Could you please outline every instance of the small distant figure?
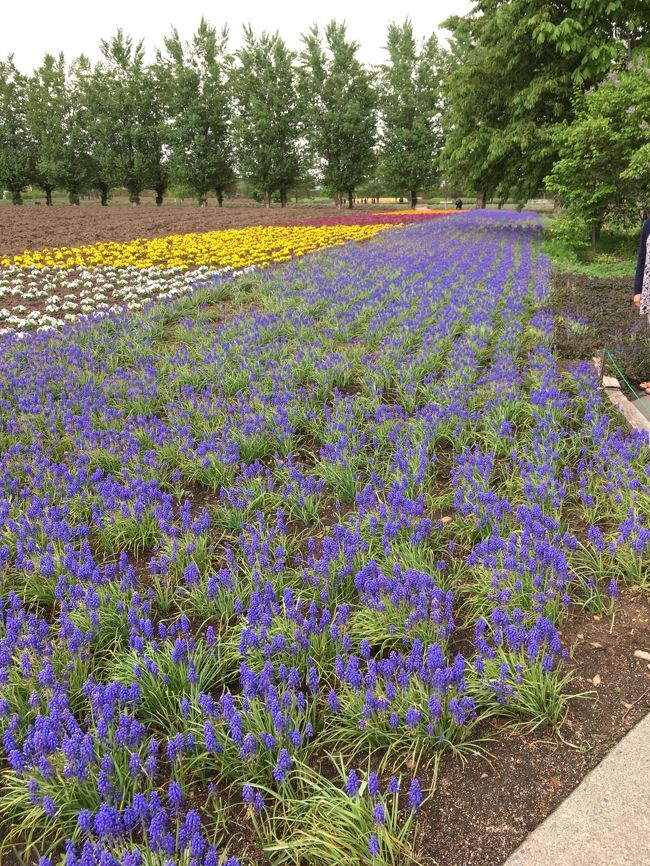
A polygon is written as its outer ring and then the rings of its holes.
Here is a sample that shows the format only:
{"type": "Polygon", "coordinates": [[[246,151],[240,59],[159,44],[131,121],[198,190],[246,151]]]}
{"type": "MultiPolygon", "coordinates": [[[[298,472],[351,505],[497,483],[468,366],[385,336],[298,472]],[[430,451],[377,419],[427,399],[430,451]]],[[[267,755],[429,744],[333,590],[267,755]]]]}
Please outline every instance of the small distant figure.
{"type": "Polygon", "coordinates": [[[455,199],[455,204],[456,210],[462,210],[463,206],[463,201],[459,198],[455,199]]]}

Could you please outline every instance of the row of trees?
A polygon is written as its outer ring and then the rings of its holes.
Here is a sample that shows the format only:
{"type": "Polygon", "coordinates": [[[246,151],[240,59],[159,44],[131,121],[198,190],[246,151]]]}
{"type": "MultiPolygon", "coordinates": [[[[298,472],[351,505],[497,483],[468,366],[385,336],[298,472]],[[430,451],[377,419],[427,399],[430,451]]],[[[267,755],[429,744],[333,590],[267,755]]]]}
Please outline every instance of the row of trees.
{"type": "Polygon", "coordinates": [[[0,66],[0,186],[10,191],[15,204],[22,203],[21,192],[28,184],[39,185],[50,205],[54,189],[66,190],[71,203],[78,203],[83,191],[97,190],[105,206],[112,188],[124,187],[135,205],[146,188],[154,190],[159,205],[172,183],[194,194],[203,205],[212,191],[220,204],[239,176],[269,205],[274,195],[284,204],[290,189],[305,179],[326,189],[341,204],[345,196],[351,205],[356,188],[378,173],[384,192],[408,196],[414,206],[418,192],[435,181],[441,144],[442,81],[445,58],[434,36],[418,44],[410,21],[390,25],[387,36],[387,63],[371,71],[358,60],[358,44],[348,38],[345,25],[332,21],[321,31],[314,25],[303,38],[303,50],[295,55],[278,34],[256,34],[246,27],[239,51],[229,53],[227,30],[218,31],[203,19],[193,37],[185,43],[174,28],[151,64],[146,62],[143,42],[135,42],[121,31],[101,45],[101,60],[93,65],[84,55],[68,64],[63,56],[46,55],[41,66],[28,76],[18,70],[11,55],[0,66]]]}
{"type": "Polygon", "coordinates": [[[523,202],[543,186],[573,215],[590,223],[594,244],[607,217],[638,219],[650,209],[650,25],[647,0],[489,0],[477,0],[470,15],[448,19],[443,26],[451,31],[449,70],[444,85],[446,108],[443,117],[445,145],[442,157],[442,172],[476,191],[479,203],[493,197],[503,201],[512,196],[523,202]]]}
{"type": "Polygon", "coordinates": [[[26,183],[39,184],[50,203],[53,189],[65,189],[74,203],[82,191],[96,189],[105,205],[112,187],[125,187],[136,204],[143,189],[153,189],[160,204],[170,184],[179,185],[205,203],[211,191],[220,203],[239,177],[268,205],[274,196],[284,203],[292,187],[310,185],[326,189],[340,204],[363,185],[385,194],[406,195],[413,206],[420,191],[440,181],[456,189],[475,190],[479,207],[489,199],[524,201],[545,187],[569,213],[590,225],[594,244],[606,218],[635,219],[649,212],[650,200],[650,21],[644,0],[477,0],[469,14],[442,22],[450,34],[449,49],[441,49],[434,35],[418,43],[410,21],[388,27],[385,63],[371,70],[363,65],[344,25],[331,21],[322,32],[315,26],[302,38],[302,51],[293,53],[278,34],[244,32],[240,50],[230,53],[227,34],[203,21],[189,43],[173,30],[151,64],[145,61],[144,46],[121,33],[101,44],[101,60],[94,64],[82,56],[70,64],[50,54],[31,76],[21,74],[10,58],[0,65],[0,183],[18,203],[26,183]]]}

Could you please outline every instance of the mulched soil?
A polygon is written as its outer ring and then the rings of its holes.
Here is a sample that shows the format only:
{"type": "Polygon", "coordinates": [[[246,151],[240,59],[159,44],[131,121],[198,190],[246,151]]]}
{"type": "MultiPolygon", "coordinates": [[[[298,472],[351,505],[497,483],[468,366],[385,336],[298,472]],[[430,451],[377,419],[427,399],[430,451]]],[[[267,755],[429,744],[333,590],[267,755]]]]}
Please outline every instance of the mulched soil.
{"type": "MultiPolygon", "coordinates": [[[[632,303],[633,291],[633,277],[598,279],[576,274],[556,274],[553,279],[551,296],[548,306],[558,317],[555,333],[555,344],[561,359],[590,359],[607,347],[626,377],[634,385],[650,378],[650,326],[646,317],[642,317],[632,303]]],[[[605,373],[619,377],[609,361],[605,366],[605,373]]]]}
{"type": "MultiPolygon", "coordinates": [[[[463,763],[458,757],[444,756],[439,766],[435,791],[419,815],[415,855],[417,866],[500,866],[537,825],[542,822],[650,709],[650,670],[647,662],[634,656],[635,649],[650,652],[650,603],[637,592],[624,591],[619,600],[614,619],[574,612],[561,631],[565,644],[573,649],[569,667],[575,674],[568,688],[569,694],[581,696],[570,701],[568,711],[558,731],[541,727],[528,733],[521,729],[507,732],[494,726],[483,728],[485,757],[471,756],[463,763]]],[[[247,815],[243,813],[231,829],[233,850],[244,861],[266,866],[270,863],[260,848],[247,815]]],[[[421,768],[417,773],[424,786],[432,781],[421,768]]],[[[320,770],[327,776],[327,759],[320,770]]]]}
{"type": "Polygon", "coordinates": [[[650,652],[650,605],[641,595],[629,591],[622,594],[614,620],[575,613],[562,629],[564,644],[574,647],[570,666],[576,674],[568,689],[571,694],[587,693],[586,697],[571,700],[567,716],[559,731],[538,728],[535,732],[498,733],[493,741],[485,743],[489,758],[470,757],[464,765],[455,757],[442,759],[435,794],[424,807],[419,826],[418,855],[424,866],[499,866],[542,820],[549,815],[603,757],[650,709],[650,670],[647,662],[634,656],[635,649],[650,652]]]}
{"type": "MultiPolygon", "coordinates": [[[[25,251],[58,246],[74,246],[102,241],[128,241],[141,237],[153,238],[170,235],[260,225],[279,225],[348,213],[326,205],[274,207],[268,209],[255,205],[226,205],[222,208],[212,207],[184,206],[170,204],[159,208],[119,206],[86,206],[20,207],[0,206],[0,255],[17,255],[25,251]]],[[[388,209],[384,206],[355,206],[354,212],[376,212],[388,209]]]]}

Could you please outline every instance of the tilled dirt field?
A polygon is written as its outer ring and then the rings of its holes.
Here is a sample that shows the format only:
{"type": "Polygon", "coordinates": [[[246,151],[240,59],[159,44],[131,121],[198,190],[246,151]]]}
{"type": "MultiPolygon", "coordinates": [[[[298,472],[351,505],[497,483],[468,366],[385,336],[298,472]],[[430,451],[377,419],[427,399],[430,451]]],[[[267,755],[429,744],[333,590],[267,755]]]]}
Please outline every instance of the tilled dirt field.
{"type": "MultiPolygon", "coordinates": [[[[141,237],[154,238],[168,235],[261,225],[278,225],[347,213],[326,205],[274,207],[270,209],[251,204],[247,205],[226,205],[222,208],[190,206],[135,207],[114,205],[103,208],[99,206],[78,207],[68,206],[41,207],[27,206],[20,207],[0,206],[0,255],[14,255],[47,247],[74,246],[102,241],[128,241],[141,237]]],[[[384,206],[356,206],[355,211],[368,212],[386,210],[384,206]]]]}

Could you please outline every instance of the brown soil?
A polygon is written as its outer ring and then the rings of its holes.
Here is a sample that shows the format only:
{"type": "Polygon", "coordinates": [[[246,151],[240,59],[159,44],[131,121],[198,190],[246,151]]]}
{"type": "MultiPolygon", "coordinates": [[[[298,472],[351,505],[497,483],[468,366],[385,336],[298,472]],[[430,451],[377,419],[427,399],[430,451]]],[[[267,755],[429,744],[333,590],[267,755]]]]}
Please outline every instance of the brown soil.
{"type": "MultiPolygon", "coordinates": [[[[0,255],[17,255],[25,251],[58,246],[73,246],[104,241],[124,242],[140,237],[154,238],[168,235],[261,225],[275,225],[335,216],[339,211],[327,205],[273,207],[269,209],[253,205],[226,205],[222,208],[170,205],[159,208],[113,206],[103,207],[22,207],[0,206],[0,255]]],[[[381,207],[356,206],[357,211],[387,210],[385,205],[381,207]]]]}
{"type": "MultiPolygon", "coordinates": [[[[465,763],[451,756],[444,756],[438,771],[436,791],[420,812],[415,850],[418,866],[500,866],[530,832],[554,810],[637,722],[650,710],[650,671],[646,662],[633,656],[636,649],[650,650],[650,604],[639,594],[628,590],[621,595],[614,620],[575,612],[561,631],[564,642],[573,648],[570,666],[575,675],[568,689],[570,694],[583,695],[570,701],[568,712],[558,732],[544,727],[529,733],[513,729],[509,734],[496,728],[482,731],[486,737],[495,736],[484,743],[487,757],[470,756],[465,763]]],[[[232,851],[245,862],[268,866],[248,816],[243,812],[231,835],[232,851]]],[[[417,773],[424,786],[431,781],[422,770],[417,773]]],[[[327,775],[328,760],[324,758],[320,771],[327,775]]]]}
{"type": "MultiPolygon", "coordinates": [[[[554,340],[560,359],[590,359],[607,348],[624,374],[634,386],[639,381],[650,379],[650,328],[646,317],[642,317],[632,303],[633,293],[633,277],[603,279],[574,274],[556,274],[553,279],[549,308],[560,317],[556,321],[554,340]],[[580,322],[580,326],[571,325],[576,321],[580,322]]],[[[605,373],[621,378],[607,359],[605,373]]]]}
{"type": "Polygon", "coordinates": [[[563,641],[574,649],[570,664],[576,675],[569,687],[570,694],[587,693],[587,697],[570,700],[568,713],[560,730],[538,729],[531,733],[513,731],[509,736],[501,732],[485,745],[490,758],[470,757],[464,766],[459,759],[448,757],[441,762],[436,791],[423,810],[419,825],[418,854],[423,866],[499,866],[535,827],[548,816],[602,758],[650,709],[650,671],[646,662],[633,656],[636,649],[650,651],[650,604],[639,595],[628,591],[621,596],[613,627],[610,618],[587,617],[581,612],[572,616],[563,629],[563,641]]]}

